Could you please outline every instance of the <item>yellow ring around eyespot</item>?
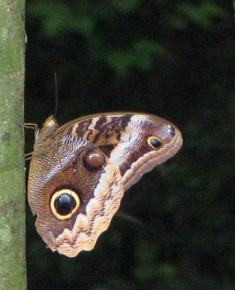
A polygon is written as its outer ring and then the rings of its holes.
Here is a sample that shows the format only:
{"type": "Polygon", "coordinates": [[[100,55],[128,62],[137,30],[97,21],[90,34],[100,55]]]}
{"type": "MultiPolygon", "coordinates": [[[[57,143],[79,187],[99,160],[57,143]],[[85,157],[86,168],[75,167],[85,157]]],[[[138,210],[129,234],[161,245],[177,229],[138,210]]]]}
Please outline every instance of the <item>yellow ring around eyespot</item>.
{"type": "Polygon", "coordinates": [[[50,206],[51,210],[55,217],[61,220],[64,220],[70,218],[76,210],[77,210],[81,203],[79,198],[76,192],[70,189],[62,189],[60,190],[55,192],[52,197],[50,202],[50,206]],[[76,205],[69,214],[65,215],[61,215],[56,211],[55,204],[55,200],[62,194],[67,194],[71,196],[75,199],[76,205]]]}
{"type": "Polygon", "coordinates": [[[149,138],[148,136],[147,142],[150,147],[154,149],[157,149],[161,147],[162,141],[158,138],[155,136],[150,136],[149,138]],[[159,147],[154,147],[151,143],[151,141],[154,139],[160,142],[160,143],[159,147]]]}

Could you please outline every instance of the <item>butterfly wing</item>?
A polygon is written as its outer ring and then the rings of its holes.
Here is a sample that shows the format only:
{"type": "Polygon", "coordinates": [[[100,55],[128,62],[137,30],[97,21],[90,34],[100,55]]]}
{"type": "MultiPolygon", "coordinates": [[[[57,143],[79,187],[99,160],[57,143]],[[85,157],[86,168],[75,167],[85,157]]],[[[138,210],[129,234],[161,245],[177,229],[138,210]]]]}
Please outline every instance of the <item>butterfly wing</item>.
{"type": "Polygon", "coordinates": [[[161,118],[151,115],[120,112],[122,113],[108,113],[83,117],[72,121],[60,127],[52,116],[47,119],[41,131],[37,133],[30,168],[28,184],[28,198],[32,213],[37,214],[36,229],[51,249],[67,256],[73,257],[83,250],[92,250],[100,234],[107,229],[113,216],[119,208],[124,191],[139,180],[143,174],[172,156],[179,150],[182,144],[182,137],[180,131],[171,123],[161,118]]]}
{"type": "Polygon", "coordinates": [[[83,138],[96,145],[104,152],[111,162],[119,168],[122,178],[122,182],[126,190],[138,181],[144,173],[150,171],[155,166],[164,162],[171,157],[176,154],[181,147],[183,142],[181,133],[177,127],[170,122],[157,116],[147,114],[135,113],[121,113],[108,113],[83,117],[66,124],[57,131],[58,134],[66,134],[83,138]]]}
{"type": "Polygon", "coordinates": [[[46,244],[53,250],[70,257],[76,256],[81,250],[92,250],[96,242],[101,233],[107,229],[113,216],[118,209],[124,192],[120,172],[117,168],[98,147],[88,141],[78,137],[66,135],[58,138],[54,134],[49,147],[49,137],[44,130],[43,134],[38,136],[35,146],[35,150],[30,165],[30,169],[28,183],[28,199],[30,207],[33,213],[37,215],[36,226],[38,232],[46,244]],[[47,147],[42,148],[43,140],[46,141],[47,147]]]}

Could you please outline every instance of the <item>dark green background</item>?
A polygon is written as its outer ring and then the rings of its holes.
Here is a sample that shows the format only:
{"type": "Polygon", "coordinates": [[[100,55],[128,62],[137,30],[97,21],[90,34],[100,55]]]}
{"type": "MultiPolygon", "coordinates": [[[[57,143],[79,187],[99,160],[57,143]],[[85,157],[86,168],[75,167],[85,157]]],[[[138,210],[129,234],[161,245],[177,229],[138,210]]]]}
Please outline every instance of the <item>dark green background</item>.
{"type": "MultiPolygon", "coordinates": [[[[143,289],[174,290],[209,289],[228,290],[235,289],[235,100],[235,35],[232,2],[223,0],[193,1],[171,0],[145,1],[136,0],[58,1],[29,0],[27,4],[27,22],[26,29],[28,38],[26,60],[26,121],[42,124],[46,117],[55,113],[55,86],[58,92],[58,104],[57,119],[62,124],[80,116],[99,112],[120,110],[148,112],[162,116],[174,122],[182,131],[184,138],[183,148],[175,157],[146,175],[125,194],[119,213],[114,218],[110,227],[99,239],[94,251],[81,253],[75,258],[71,259],[49,251],[33,227],[35,219],[29,210],[27,218],[27,244],[28,290],[55,289],[64,290],[79,289],[90,290],[143,289]],[[57,75],[58,85],[54,80],[54,71],[57,75]]],[[[26,152],[32,151],[33,133],[26,131],[26,152]]]]}

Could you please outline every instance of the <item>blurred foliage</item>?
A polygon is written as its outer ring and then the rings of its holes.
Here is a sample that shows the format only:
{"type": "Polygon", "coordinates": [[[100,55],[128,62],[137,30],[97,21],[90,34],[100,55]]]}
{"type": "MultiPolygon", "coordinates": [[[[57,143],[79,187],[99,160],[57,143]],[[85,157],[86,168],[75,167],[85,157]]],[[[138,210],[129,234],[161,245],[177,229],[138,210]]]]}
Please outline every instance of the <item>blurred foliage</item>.
{"type": "MultiPolygon", "coordinates": [[[[55,111],[55,90],[54,71],[58,79],[58,119],[62,123],[83,115],[103,111],[123,110],[148,112],[166,117],[178,125],[184,135],[184,146],[178,155],[146,175],[125,194],[119,214],[114,219],[109,229],[102,235],[93,251],[81,253],[77,258],[70,259],[49,251],[35,231],[33,218],[30,211],[27,218],[28,232],[28,289],[76,289],[103,290],[128,289],[189,290],[204,289],[226,290],[235,289],[235,211],[235,123],[235,35],[232,3],[221,0],[197,0],[183,1],[155,0],[49,1],[28,0],[26,29],[28,38],[26,60],[26,122],[41,122],[55,111]]],[[[26,149],[28,153],[32,150],[33,135],[27,132],[26,149]]]]}
{"type": "Polygon", "coordinates": [[[148,70],[152,69],[153,61],[154,56],[161,56],[164,52],[164,45],[159,42],[155,41],[154,28],[156,31],[167,23],[172,28],[183,30],[187,28],[190,24],[194,24],[203,29],[212,29],[215,18],[222,19],[226,14],[225,10],[215,3],[208,2],[194,3],[174,2],[172,8],[172,1],[110,1],[104,0],[99,2],[91,1],[67,1],[63,2],[53,1],[30,2],[28,9],[30,14],[34,16],[41,17],[43,32],[46,36],[58,36],[64,33],[65,31],[78,33],[83,36],[87,43],[90,53],[90,57],[96,57],[108,63],[118,74],[125,74],[129,67],[136,67],[140,69],[148,70]],[[152,34],[145,38],[146,33],[152,30],[152,34]],[[148,20],[152,18],[153,22],[148,20]]]}

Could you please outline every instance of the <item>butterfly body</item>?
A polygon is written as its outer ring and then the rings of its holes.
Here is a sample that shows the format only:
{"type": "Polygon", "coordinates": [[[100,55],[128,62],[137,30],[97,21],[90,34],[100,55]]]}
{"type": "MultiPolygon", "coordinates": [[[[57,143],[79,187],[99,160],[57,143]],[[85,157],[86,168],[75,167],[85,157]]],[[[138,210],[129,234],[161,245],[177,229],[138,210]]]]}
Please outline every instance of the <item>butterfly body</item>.
{"type": "Polygon", "coordinates": [[[41,130],[36,132],[35,144],[30,167],[28,187],[28,198],[32,213],[37,214],[36,229],[50,248],[70,257],[76,256],[81,250],[92,250],[100,234],[107,229],[113,216],[119,208],[124,192],[140,179],[143,174],[172,156],[179,150],[182,144],[182,137],[180,131],[171,123],[161,118],[148,114],[115,112],[87,116],[76,119],[60,127],[55,119],[51,116],[45,122],[41,130]]]}

